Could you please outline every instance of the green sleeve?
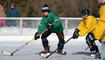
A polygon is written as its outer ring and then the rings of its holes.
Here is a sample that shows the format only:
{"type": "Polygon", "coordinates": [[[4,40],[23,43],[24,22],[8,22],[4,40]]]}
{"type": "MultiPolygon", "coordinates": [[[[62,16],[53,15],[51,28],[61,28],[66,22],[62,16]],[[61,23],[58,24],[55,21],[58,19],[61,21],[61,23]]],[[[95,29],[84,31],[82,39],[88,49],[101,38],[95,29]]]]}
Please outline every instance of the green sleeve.
{"type": "Polygon", "coordinates": [[[36,31],[40,34],[41,34],[46,31],[46,24],[45,24],[43,19],[42,18],[40,25],[38,27],[38,31],[36,31]]]}
{"type": "Polygon", "coordinates": [[[53,19],[53,23],[51,24],[53,24],[53,28],[57,28],[61,23],[58,16],[54,14],[52,14],[53,16],[52,15],[53,19]]]}

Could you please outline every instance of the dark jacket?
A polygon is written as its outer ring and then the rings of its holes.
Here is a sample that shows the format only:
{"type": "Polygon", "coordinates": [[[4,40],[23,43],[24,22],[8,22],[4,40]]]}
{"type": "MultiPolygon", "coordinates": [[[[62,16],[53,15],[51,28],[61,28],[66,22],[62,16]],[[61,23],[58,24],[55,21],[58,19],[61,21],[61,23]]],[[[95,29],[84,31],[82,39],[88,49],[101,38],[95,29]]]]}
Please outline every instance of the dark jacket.
{"type": "Polygon", "coordinates": [[[17,9],[15,8],[10,8],[7,13],[7,17],[19,17],[19,13],[17,9]]]}

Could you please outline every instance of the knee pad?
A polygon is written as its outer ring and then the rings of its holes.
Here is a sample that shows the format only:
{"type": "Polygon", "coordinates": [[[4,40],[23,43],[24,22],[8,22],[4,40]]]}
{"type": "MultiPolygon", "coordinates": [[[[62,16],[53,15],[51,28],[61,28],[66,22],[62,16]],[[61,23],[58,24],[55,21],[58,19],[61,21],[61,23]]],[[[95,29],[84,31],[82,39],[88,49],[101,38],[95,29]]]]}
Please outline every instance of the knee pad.
{"type": "Polygon", "coordinates": [[[63,39],[59,40],[59,42],[60,43],[64,44],[66,42],[64,41],[66,40],[63,39]]]}

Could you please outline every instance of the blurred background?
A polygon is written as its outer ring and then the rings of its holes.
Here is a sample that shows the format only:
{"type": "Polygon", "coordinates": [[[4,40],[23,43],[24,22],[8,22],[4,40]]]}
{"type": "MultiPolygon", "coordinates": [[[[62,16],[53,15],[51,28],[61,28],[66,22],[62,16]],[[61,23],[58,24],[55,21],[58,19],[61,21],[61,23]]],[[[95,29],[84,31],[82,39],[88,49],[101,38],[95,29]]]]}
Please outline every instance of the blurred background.
{"type": "Polygon", "coordinates": [[[4,7],[6,12],[10,7],[10,5],[13,1],[15,4],[15,5],[19,12],[19,15],[22,17],[41,17],[42,16],[41,9],[43,5],[43,4],[47,3],[50,9],[56,13],[61,17],[80,17],[81,14],[80,13],[81,10],[85,8],[89,8],[89,9],[91,12],[91,14],[97,17],[98,17],[98,12],[97,14],[99,7],[98,8],[99,4],[98,5],[97,0],[0,0],[0,2],[4,7]]]}
{"type": "Polygon", "coordinates": [[[91,16],[92,15],[98,18],[99,16],[98,11],[100,6],[97,2],[97,0],[0,0],[0,33],[1,37],[3,35],[34,35],[34,34],[37,30],[37,28],[40,23],[40,21],[43,15],[41,11],[42,6],[46,3],[47,3],[50,10],[54,12],[59,16],[60,16],[60,19],[63,25],[65,34],[73,34],[70,32],[74,32],[73,31],[78,25],[82,19],[81,16],[81,10],[86,9],[84,8],[88,8],[91,12],[91,16]]]}

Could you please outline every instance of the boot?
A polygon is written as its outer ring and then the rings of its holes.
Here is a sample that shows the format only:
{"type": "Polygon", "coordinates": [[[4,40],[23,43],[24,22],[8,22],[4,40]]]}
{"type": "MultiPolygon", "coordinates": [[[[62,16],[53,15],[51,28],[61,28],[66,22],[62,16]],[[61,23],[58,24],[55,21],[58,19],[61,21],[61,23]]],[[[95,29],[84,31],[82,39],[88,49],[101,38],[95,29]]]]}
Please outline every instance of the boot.
{"type": "Polygon", "coordinates": [[[101,59],[101,56],[99,52],[97,52],[95,56],[96,60],[97,58],[100,59],[101,59]]]}
{"type": "Polygon", "coordinates": [[[43,49],[45,50],[40,53],[47,54],[45,53],[50,53],[50,47],[48,47],[43,49]]]}
{"type": "Polygon", "coordinates": [[[91,51],[91,56],[94,57],[95,57],[96,53],[96,51],[91,51]]]}
{"type": "Polygon", "coordinates": [[[59,48],[58,53],[62,55],[66,55],[66,52],[60,49],[59,48]]]}

